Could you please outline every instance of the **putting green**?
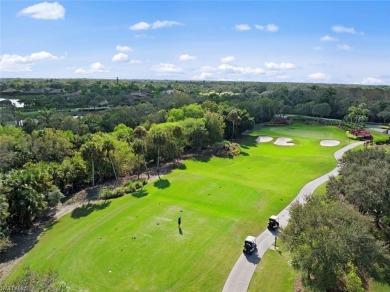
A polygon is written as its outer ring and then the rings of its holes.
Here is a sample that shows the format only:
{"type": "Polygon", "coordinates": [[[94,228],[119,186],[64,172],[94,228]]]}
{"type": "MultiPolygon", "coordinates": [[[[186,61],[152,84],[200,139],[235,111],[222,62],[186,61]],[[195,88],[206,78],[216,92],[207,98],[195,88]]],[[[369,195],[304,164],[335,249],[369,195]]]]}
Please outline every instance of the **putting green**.
{"type": "Polygon", "coordinates": [[[248,234],[257,235],[265,229],[268,216],[280,212],[307,182],[333,169],[337,165],[332,153],[349,143],[342,131],[335,127],[324,127],[291,125],[284,127],[257,127],[241,144],[243,154],[233,159],[210,158],[186,160],[182,167],[163,177],[161,181],[148,184],[138,196],[127,196],[83,209],[78,209],[65,216],[44,233],[36,245],[14,270],[8,281],[20,274],[26,266],[39,270],[53,269],[59,271],[59,277],[70,285],[72,289],[86,289],[90,291],[134,291],[138,290],[159,291],[177,291],[181,290],[212,291],[221,290],[230,271],[241,252],[243,238],[248,234]],[[288,137],[293,139],[295,147],[276,147],[271,143],[258,144],[255,139],[261,135],[276,137],[288,137]],[[324,139],[335,139],[342,142],[336,147],[321,147],[319,141],[324,139]],[[177,224],[178,215],[182,217],[181,231],[177,224]]]}

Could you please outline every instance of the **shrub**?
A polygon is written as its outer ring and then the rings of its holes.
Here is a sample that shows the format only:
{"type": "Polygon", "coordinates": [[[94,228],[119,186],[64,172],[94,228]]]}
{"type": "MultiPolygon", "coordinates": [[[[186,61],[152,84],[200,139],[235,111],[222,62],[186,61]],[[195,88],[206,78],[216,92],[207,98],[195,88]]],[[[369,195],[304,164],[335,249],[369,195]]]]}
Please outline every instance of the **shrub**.
{"type": "Polygon", "coordinates": [[[346,131],[346,134],[347,138],[355,140],[358,140],[358,138],[354,135],[351,134],[350,131],[346,131]]]}
{"type": "Polygon", "coordinates": [[[371,139],[372,137],[371,133],[368,131],[364,129],[359,128],[357,129],[352,129],[351,128],[350,133],[355,136],[359,139],[371,139]]]}
{"type": "Polygon", "coordinates": [[[132,193],[136,191],[136,189],[135,185],[131,182],[130,182],[125,186],[123,187],[126,194],[132,193]]]}
{"type": "Polygon", "coordinates": [[[139,189],[143,187],[143,182],[141,181],[135,181],[133,185],[133,187],[134,185],[136,189],[139,189]]]}
{"type": "Polygon", "coordinates": [[[126,192],[126,191],[125,187],[118,187],[114,189],[112,193],[112,194],[114,197],[115,198],[123,196],[126,192]]]}
{"type": "Polygon", "coordinates": [[[278,117],[279,118],[274,118],[269,122],[266,123],[266,125],[271,125],[275,126],[280,125],[288,125],[292,123],[292,121],[293,120],[289,119],[278,117]]]}
{"type": "Polygon", "coordinates": [[[379,133],[374,132],[376,133],[373,132],[373,142],[376,144],[385,144],[389,142],[390,141],[390,137],[388,135],[381,133],[377,132],[379,133]]]}
{"type": "Polygon", "coordinates": [[[106,200],[109,199],[120,197],[124,195],[124,192],[122,188],[116,188],[113,190],[105,187],[101,189],[99,194],[99,198],[102,199],[106,200]]]}

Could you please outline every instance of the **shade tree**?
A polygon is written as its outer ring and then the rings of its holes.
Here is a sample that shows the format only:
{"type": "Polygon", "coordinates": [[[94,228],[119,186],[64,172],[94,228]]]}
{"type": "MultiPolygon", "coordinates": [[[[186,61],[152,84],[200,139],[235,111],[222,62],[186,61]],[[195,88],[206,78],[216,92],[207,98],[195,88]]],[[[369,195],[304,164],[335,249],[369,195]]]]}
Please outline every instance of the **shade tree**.
{"type": "Polygon", "coordinates": [[[290,209],[290,219],[289,223],[282,233],[281,238],[291,252],[293,268],[300,272],[302,276],[302,281],[304,285],[316,291],[345,291],[348,286],[358,286],[361,290],[371,276],[378,280],[388,282],[389,278],[386,274],[390,269],[389,252],[381,242],[377,241],[370,232],[370,219],[363,216],[351,206],[339,201],[330,199],[324,196],[310,196],[305,205],[295,201],[290,209]]]}

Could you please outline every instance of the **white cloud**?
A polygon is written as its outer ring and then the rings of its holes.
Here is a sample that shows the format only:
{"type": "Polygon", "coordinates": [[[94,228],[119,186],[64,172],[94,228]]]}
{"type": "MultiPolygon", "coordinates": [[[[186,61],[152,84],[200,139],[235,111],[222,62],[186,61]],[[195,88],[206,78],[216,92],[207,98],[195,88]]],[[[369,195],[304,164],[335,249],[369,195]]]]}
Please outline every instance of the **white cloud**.
{"type": "Polygon", "coordinates": [[[91,64],[90,68],[90,72],[93,73],[100,73],[105,72],[107,71],[104,66],[100,62],[96,62],[96,63],[91,64]]]}
{"type": "Polygon", "coordinates": [[[152,24],[152,28],[155,29],[163,28],[166,27],[170,27],[176,25],[183,25],[179,22],[175,21],[168,21],[166,20],[162,21],[158,20],[156,21],[152,24]]]}
{"type": "Polygon", "coordinates": [[[339,50],[351,51],[354,49],[350,46],[345,44],[344,45],[340,45],[336,48],[339,50]]]}
{"type": "Polygon", "coordinates": [[[323,50],[324,49],[320,46],[317,46],[313,48],[314,50],[319,51],[323,50]]]}
{"type": "Polygon", "coordinates": [[[80,68],[78,69],[77,69],[73,72],[76,74],[84,74],[88,73],[87,70],[80,68]]]}
{"type": "Polygon", "coordinates": [[[235,57],[233,56],[227,56],[220,59],[221,64],[222,63],[227,63],[231,62],[235,60],[235,57]]]}
{"type": "Polygon", "coordinates": [[[261,68],[251,67],[244,67],[234,66],[227,64],[222,64],[217,68],[220,70],[227,73],[240,74],[254,74],[256,75],[265,73],[263,72],[265,71],[261,68]]]}
{"type": "Polygon", "coordinates": [[[140,22],[133,25],[128,28],[131,30],[143,30],[154,29],[158,29],[166,27],[169,27],[177,25],[182,25],[182,23],[175,21],[170,21],[166,20],[160,21],[162,20],[158,20],[150,24],[146,22],[140,22]]]}
{"type": "Polygon", "coordinates": [[[324,62],[310,62],[308,63],[312,66],[324,68],[333,68],[333,66],[324,62]]]}
{"type": "Polygon", "coordinates": [[[94,62],[96,63],[91,64],[89,68],[88,69],[80,68],[75,70],[74,73],[77,74],[82,74],[97,73],[101,73],[108,72],[108,70],[106,70],[105,66],[99,62],[94,62]]]}
{"type": "Polygon", "coordinates": [[[151,25],[145,22],[140,22],[138,23],[137,23],[129,27],[130,30],[146,30],[150,28],[151,26],[151,25]]]}
{"type": "Polygon", "coordinates": [[[323,80],[327,79],[327,77],[324,73],[318,72],[319,73],[314,73],[307,76],[308,79],[313,80],[323,80]]]}
{"type": "Polygon", "coordinates": [[[219,65],[218,67],[208,66],[202,66],[200,69],[198,74],[192,77],[192,79],[197,80],[246,80],[249,78],[260,75],[266,76],[267,71],[266,73],[264,69],[256,67],[235,66],[228,64],[224,63],[219,65]]]}
{"type": "Polygon", "coordinates": [[[141,60],[136,59],[132,59],[131,61],[130,59],[130,64],[140,64],[141,62],[141,60]]]}
{"type": "Polygon", "coordinates": [[[283,70],[292,69],[296,67],[295,64],[291,63],[284,63],[284,62],[277,64],[278,63],[269,62],[265,62],[265,65],[267,69],[276,70],[283,70]]]}
{"type": "Polygon", "coordinates": [[[331,30],[337,33],[345,33],[354,34],[358,34],[358,32],[352,27],[345,27],[340,25],[339,25],[332,26],[331,30]]]}
{"type": "Polygon", "coordinates": [[[45,51],[40,51],[42,52],[33,53],[29,55],[22,56],[15,54],[5,54],[0,57],[0,71],[17,72],[32,71],[33,62],[36,61],[58,60],[63,57],[58,57],[52,54],[45,51]]]}
{"type": "Polygon", "coordinates": [[[63,19],[65,14],[65,9],[62,5],[57,2],[51,3],[46,2],[42,2],[25,8],[18,13],[18,16],[28,16],[35,19],[43,19],[52,20],[63,19]]]}
{"type": "Polygon", "coordinates": [[[45,60],[57,60],[60,58],[51,54],[45,51],[40,51],[42,52],[34,53],[33,53],[29,56],[26,58],[30,61],[45,60]]]}
{"type": "Polygon", "coordinates": [[[292,78],[288,75],[284,74],[282,75],[277,75],[276,78],[278,79],[287,80],[285,79],[289,79],[292,78]]]}
{"type": "Polygon", "coordinates": [[[19,72],[32,71],[32,63],[29,63],[24,57],[17,55],[13,54],[13,55],[6,54],[1,56],[0,57],[0,71],[15,72],[19,72]]]}
{"type": "Polygon", "coordinates": [[[323,36],[321,39],[320,37],[320,41],[329,42],[333,42],[338,40],[337,38],[327,35],[323,36]]]}
{"type": "Polygon", "coordinates": [[[217,70],[217,68],[210,66],[202,66],[201,68],[201,72],[209,72],[207,73],[216,72],[217,70]]]}
{"type": "Polygon", "coordinates": [[[160,64],[152,66],[151,70],[159,74],[164,74],[177,73],[181,73],[182,71],[182,69],[181,68],[176,66],[173,64],[164,63],[160,63],[160,64]]]}
{"type": "Polygon", "coordinates": [[[123,53],[119,53],[117,54],[112,57],[112,61],[115,62],[120,62],[127,61],[128,59],[128,55],[127,55],[123,53]]]}
{"type": "Polygon", "coordinates": [[[204,80],[213,79],[211,78],[215,75],[213,73],[207,72],[202,72],[198,75],[196,75],[191,78],[194,80],[204,80]]]}
{"type": "Polygon", "coordinates": [[[279,28],[277,25],[273,24],[270,24],[266,25],[255,25],[255,28],[258,30],[272,32],[276,32],[280,29],[279,28]]]}
{"type": "Polygon", "coordinates": [[[116,50],[122,52],[130,52],[134,50],[131,48],[132,47],[118,45],[117,47],[116,45],[116,50]]]}
{"type": "Polygon", "coordinates": [[[262,31],[265,30],[266,27],[262,25],[255,25],[255,28],[262,31]]]}
{"type": "Polygon", "coordinates": [[[368,77],[364,78],[361,82],[362,84],[367,85],[374,85],[381,84],[383,83],[381,79],[371,77],[368,77]]]}
{"type": "Polygon", "coordinates": [[[279,30],[279,27],[277,25],[273,24],[269,24],[267,25],[266,26],[266,30],[270,32],[275,32],[279,30]]]}
{"type": "Polygon", "coordinates": [[[181,54],[179,58],[180,60],[181,61],[186,61],[195,60],[196,58],[197,57],[187,54],[182,54],[182,56],[181,54]]]}
{"type": "Polygon", "coordinates": [[[247,24],[238,24],[234,26],[234,29],[237,31],[246,31],[251,30],[251,27],[247,24]]]}

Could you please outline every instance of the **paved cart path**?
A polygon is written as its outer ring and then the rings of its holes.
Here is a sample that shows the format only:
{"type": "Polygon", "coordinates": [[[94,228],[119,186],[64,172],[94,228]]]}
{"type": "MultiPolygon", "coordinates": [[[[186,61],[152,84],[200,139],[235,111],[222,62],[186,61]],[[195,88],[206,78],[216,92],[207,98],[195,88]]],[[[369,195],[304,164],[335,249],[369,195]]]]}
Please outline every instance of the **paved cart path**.
{"type": "MultiPolygon", "coordinates": [[[[274,244],[276,232],[275,234],[267,229],[256,238],[257,246],[257,253],[248,256],[242,253],[241,255],[235,264],[228,277],[223,288],[223,292],[242,292],[247,291],[252,277],[255,270],[265,252],[274,244]]],[[[339,172],[339,167],[336,167],[335,169],[320,177],[306,184],[300,191],[296,198],[284,209],[278,214],[281,227],[286,226],[290,217],[289,214],[289,209],[292,203],[296,201],[303,203],[306,196],[311,194],[320,185],[327,181],[332,176],[337,176],[339,172]]],[[[339,160],[345,152],[355,147],[364,143],[365,142],[355,142],[357,143],[350,144],[335,152],[334,156],[336,160],[339,160]]]]}

